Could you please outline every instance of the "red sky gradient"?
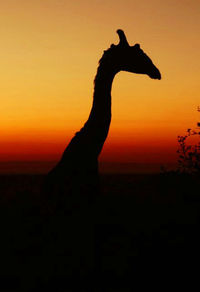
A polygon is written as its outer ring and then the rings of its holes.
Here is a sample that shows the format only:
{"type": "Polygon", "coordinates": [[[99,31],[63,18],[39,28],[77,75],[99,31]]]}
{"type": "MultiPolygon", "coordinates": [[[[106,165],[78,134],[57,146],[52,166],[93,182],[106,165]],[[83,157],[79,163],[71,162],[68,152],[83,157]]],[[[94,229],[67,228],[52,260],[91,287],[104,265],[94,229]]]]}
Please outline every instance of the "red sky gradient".
{"type": "Polygon", "coordinates": [[[114,81],[112,93],[112,120],[109,135],[104,148],[100,157],[100,162],[119,163],[163,164],[176,162],[177,136],[184,134],[187,128],[194,128],[199,118],[196,108],[200,103],[200,85],[199,81],[200,71],[200,1],[172,0],[161,1],[157,0],[114,1],[98,0],[73,1],[61,0],[42,1],[38,0],[8,0],[0,3],[0,29],[1,33],[0,76],[1,80],[0,85],[1,100],[0,115],[0,161],[54,161],[58,160],[71,138],[83,125],[88,117],[92,101],[93,81],[96,71],[98,62],[104,50],[110,47],[111,43],[118,43],[116,29],[120,28],[124,30],[131,45],[139,42],[141,47],[152,59],[155,64],[161,71],[163,79],[159,81],[152,80],[146,76],[139,76],[123,72],[118,74],[114,81]]]}

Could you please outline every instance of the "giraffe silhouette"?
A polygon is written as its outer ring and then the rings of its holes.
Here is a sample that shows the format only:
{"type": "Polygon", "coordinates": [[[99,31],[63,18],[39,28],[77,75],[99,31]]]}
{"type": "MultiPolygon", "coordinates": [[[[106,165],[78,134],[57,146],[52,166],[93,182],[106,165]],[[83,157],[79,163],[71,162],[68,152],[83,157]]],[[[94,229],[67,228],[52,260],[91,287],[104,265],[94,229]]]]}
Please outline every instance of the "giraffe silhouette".
{"type": "MultiPolygon", "coordinates": [[[[74,285],[80,278],[84,283],[88,278],[90,283],[101,274],[101,258],[98,257],[101,253],[101,238],[105,238],[101,231],[105,229],[103,222],[104,218],[104,206],[102,203],[102,196],[98,196],[99,190],[98,158],[108,134],[111,118],[111,92],[113,79],[118,72],[123,71],[139,74],[145,74],[154,79],[161,79],[161,75],[159,71],[152,62],[150,58],[141,50],[139,44],[130,46],[123,31],[117,30],[119,37],[119,45],[112,44],[109,49],[104,52],[99,64],[94,82],[94,89],[92,109],[86,122],[83,127],[75,135],[69,143],[57,165],[47,174],[44,186],[45,202],[45,207],[49,216],[45,216],[45,226],[47,242],[50,242],[49,253],[48,257],[53,259],[48,264],[49,271],[52,264],[52,271],[60,271],[63,276],[63,285],[74,285]]],[[[58,274],[54,273],[48,279],[53,279],[58,274]]],[[[59,284],[62,278],[60,274],[59,279],[59,284]]]]}
{"type": "Polygon", "coordinates": [[[98,190],[98,158],[108,134],[111,118],[111,91],[113,80],[116,74],[121,71],[126,71],[138,74],[145,74],[154,79],[161,79],[161,75],[159,71],[148,56],[144,53],[139,44],[130,46],[123,31],[117,30],[119,37],[119,45],[112,44],[108,50],[104,51],[103,55],[99,62],[99,64],[94,82],[94,91],[92,108],[88,119],[81,130],[76,133],[66,148],[59,162],[47,175],[45,185],[45,189],[49,197],[55,198],[55,193],[58,197],[56,201],[62,204],[66,195],[85,194],[93,196],[98,190]]]}

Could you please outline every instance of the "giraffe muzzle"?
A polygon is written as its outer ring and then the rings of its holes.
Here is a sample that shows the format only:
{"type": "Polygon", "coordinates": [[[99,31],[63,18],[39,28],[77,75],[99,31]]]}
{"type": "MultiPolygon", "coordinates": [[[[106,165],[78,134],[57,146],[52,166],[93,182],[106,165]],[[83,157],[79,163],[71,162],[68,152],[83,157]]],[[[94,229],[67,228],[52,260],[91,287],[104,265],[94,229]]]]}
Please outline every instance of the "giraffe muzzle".
{"type": "Polygon", "coordinates": [[[155,67],[153,71],[152,70],[150,74],[148,74],[150,78],[155,79],[161,80],[161,74],[159,70],[155,67]]]}

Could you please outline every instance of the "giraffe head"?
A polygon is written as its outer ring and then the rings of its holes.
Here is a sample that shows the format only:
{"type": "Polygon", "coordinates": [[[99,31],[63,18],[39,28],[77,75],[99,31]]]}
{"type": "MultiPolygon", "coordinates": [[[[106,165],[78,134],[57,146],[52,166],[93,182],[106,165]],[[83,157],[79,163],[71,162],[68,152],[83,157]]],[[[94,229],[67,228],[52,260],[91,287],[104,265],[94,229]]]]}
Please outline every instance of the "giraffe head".
{"type": "Polygon", "coordinates": [[[117,45],[112,44],[109,50],[105,51],[102,60],[104,60],[108,63],[113,65],[117,71],[127,71],[133,73],[141,74],[145,74],[154,79],[161,79],[161,75],[159,71],[148,56],[144,53],[139,44],[135,44],[134,46],[130,46],[123,31],[121,30],[117,30],[117,34],[119,35],[119,44],[117,45]]]}

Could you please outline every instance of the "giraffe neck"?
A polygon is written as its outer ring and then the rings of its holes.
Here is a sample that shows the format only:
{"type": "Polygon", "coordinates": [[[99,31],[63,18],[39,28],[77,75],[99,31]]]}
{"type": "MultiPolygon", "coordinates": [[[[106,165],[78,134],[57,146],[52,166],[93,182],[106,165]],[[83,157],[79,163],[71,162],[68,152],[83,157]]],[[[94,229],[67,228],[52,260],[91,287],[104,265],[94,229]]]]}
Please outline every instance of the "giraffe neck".
{"type": "Polygon", "coordinates": [[[69,164],[69,160],[73,161],[74,165],[74,159],[79,161],[86,160],[88,166],[97,160],[107,136],[110,124],[111,118],[111,93],[112,83],[115,75],[117,71],[111,69],[100,62],[95,79],[94,84],[93,105],[88,119],[81,130],[77,132],[70,142],[65,150],[61,159],[61,163],[65,165],[69,164]]]}
{"type": "Polygon", "coordinates": [[[100,64],[98,68],[94,83],[93,105],[88,119],[83,129],[91,130],[94,140],[96,136],[99,142],[98,155],[101,150],[106,139],[108,133],[111,120],[111,92],[113,80],[117,72],[118,71],[114,70],[103,64],[100,64]]]}
{"type": "Polygon", "coordinates": [[[100,65],[97,71],[97,73],[94,82],[94,86],[93,103],[90,115],[88,121],[89,122],[93,122],[102,124],[103,123],[107,120],[111,120],[111,94],[112,84],[115,74],[112,70],[107,69],[100,65]]]}

